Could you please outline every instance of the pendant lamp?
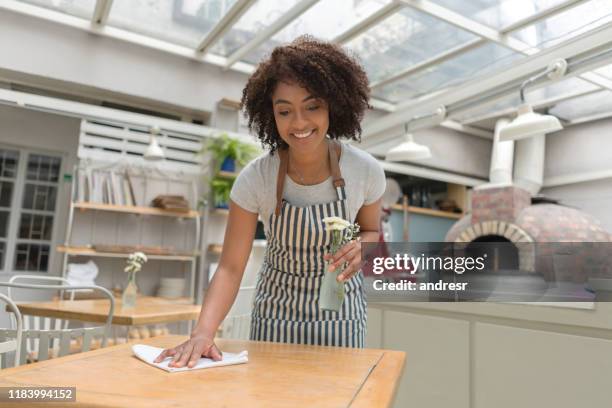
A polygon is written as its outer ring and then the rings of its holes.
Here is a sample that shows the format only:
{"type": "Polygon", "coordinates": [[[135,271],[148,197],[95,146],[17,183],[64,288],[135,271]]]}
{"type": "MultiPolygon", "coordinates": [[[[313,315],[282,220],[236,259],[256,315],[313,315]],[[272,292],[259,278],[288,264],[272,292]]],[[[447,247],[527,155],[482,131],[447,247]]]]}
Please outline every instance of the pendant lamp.
{"type": "Polygon", "coordinates": [[[535,136],[537,135],[551,133],[564,128],[557,117],[550,115],[544,115],[534,112],[531,105],[525,102],[524,91],[528,85],[547,75],[552,81],[563,77],[567,69],[567,62],[562,59],[555,61],[548,66],[547,70],[523,82],[520,89],[520,97],[521,103],[517,111],[518,115],[514,120],[503,127],[499,132],[499,141],[507,141],[518,140],[535,136]]]}
{"type": "Polygon", "coordinates": [[[160,134],[160,130],[158,126],[153,126],[150,131],[150,141],[148,146],[144,153],[144,159],[150,161],[158,161],[164,159],[165,156],[163,151],[158,142],[156,135],[160,134]]]}
{"type": "Polygon", "coordinates": [[[422,145],[415,142],[411,133],[406,133],[404,136],[404,140],[402,143],[388,151],[385,157],[386,161],[407,161],[427,159],[433,157],[428,146],[422,145]]]}

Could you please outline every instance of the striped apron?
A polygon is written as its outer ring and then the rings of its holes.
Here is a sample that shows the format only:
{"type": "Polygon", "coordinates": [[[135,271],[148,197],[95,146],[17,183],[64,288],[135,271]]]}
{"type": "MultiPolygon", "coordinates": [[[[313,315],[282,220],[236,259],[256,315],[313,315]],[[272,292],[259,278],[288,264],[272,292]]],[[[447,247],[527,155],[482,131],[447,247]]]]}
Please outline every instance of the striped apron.
{"type": "Polygon", "coordinates": [[[277,204],[275,212],[270,216],[265,257],[257,281],[252,310],[250,336],[252,340],[317,345],[353,347],[364,347],[367,315],[362,273],[358,273],[345,283],[345,298],[342,308],[339,312],[319,310],[318,300],[323,274],[328,272],[323,255],[329,251],[332,235],[324,229],[323,217],[335,216],[349,220],[349,215],[344,183],[340,173],[338,156],[339,142],[328,140],[329,152],[333,181],[337,195],[336,201],[302,207],[294,206],[281,197],[288,166],[288,155],[286,150],[279,149],[280,163],[277,181],[277,204]]]}

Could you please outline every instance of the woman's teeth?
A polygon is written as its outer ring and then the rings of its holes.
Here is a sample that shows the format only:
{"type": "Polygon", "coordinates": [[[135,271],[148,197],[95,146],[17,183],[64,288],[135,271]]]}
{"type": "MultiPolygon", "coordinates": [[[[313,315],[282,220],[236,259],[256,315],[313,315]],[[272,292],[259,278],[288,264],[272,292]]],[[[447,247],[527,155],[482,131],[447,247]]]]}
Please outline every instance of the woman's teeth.
{"type": "Polygon", "coordinates": [[[310,130],[310,131],[303,133],[293,133],[293,135],[297,138],[305,138],[311,135],[314,131],[315,130],[310,130]]]}

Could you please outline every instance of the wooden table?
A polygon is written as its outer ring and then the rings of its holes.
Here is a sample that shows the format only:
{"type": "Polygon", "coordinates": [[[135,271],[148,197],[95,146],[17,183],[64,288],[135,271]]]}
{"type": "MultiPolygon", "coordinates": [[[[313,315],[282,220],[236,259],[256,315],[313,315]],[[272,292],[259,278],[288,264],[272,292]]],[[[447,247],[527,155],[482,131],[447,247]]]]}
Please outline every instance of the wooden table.
{"type": "MultiPolygon", "coordinates": [[[[129,326],[186,321],[197,320],[201,307],[192,303],[185,299],[179,299],[175,300],[157,297],[142,296],[137,298],[136,307],[132,309],[122,309],[121,298],[115,298],[115,309],[112,324],[129,326]]],[[[109,299],[94,299],[90,300],[57,300],[33,303],[19,303],[19,309],[23,315],[32,315],[36,316],[104,323],[108,315],[109,305],[109,299]]]]}
{"type": "MultiPolygon", "coordinates": [[[[391,405],[404,365],[405,352],[373,349],[355,349],[219,339],[217,343],[222,350],[232,352],[249,351],[249,362],[245,364],[185,372],[169,373],[146,364],[132,355],[130,343],[0,371],[0,386],[76,386],[76,402],[67,402],[62,406],[79,407],[249,407],[335,407],[387,407],[391,405]]],[[[185,336],[163,336],[140,341],[141,343],[163,348],[174,346],[185,340],[185,336]]],[[[13,406],[23,407],[23,403],[13,406]]]]}

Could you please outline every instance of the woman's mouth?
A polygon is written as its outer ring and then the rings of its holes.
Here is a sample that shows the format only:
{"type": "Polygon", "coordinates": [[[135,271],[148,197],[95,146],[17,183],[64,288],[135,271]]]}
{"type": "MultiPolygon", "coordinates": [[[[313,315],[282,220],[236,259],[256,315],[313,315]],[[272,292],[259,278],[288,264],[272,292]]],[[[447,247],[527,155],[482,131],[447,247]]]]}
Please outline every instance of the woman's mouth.
{"type": "Polygon", "coordinates": [[[312,129],[310,130],[305,132],[297,133],[291,133],[291,135],[299,139],[304,139],[314,134],[316,130],[312,129]]]}

